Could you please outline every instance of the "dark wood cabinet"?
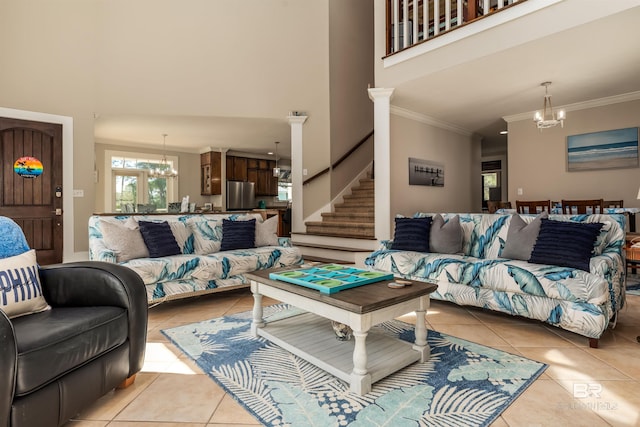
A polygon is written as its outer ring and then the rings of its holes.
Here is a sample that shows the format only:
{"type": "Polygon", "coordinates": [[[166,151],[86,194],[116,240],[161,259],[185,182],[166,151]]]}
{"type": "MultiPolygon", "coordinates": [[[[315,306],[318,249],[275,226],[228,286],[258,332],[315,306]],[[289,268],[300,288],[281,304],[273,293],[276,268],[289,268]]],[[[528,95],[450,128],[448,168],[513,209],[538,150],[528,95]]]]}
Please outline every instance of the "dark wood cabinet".
{"type": "Polygon", "coordinates": [[[273,176],[273,169],[275,166],[275,161],[264,159],[249,158],[233,156],[227,156],[226,167],[227,165],[226,179],[229,180],[255,182],[255,197],[273,196],[277,196],[278,192],[278,178],[273,176]]]}
{"type": "Polygon", "coordinates": [[[226,161],[226,179],[236,181],[248,181],[247,172],[247,158],[243,157],[231,156],[227,156],[226,161]]]}
{"type": "Polygon", "coordinates": [[[200,154],[201,164],[201,195],[217,195],[221,194],[221,184],[222,180],[221,171],[221,152],[208,152],[200,154]]]}

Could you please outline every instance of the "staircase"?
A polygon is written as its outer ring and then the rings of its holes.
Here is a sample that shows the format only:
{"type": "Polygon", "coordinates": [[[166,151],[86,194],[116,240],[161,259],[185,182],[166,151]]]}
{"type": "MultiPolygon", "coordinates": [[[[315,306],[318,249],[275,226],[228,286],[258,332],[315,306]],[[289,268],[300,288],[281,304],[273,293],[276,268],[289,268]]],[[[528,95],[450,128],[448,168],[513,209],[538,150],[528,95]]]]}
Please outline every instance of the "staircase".
{"type": "Polygon", "coordinates": [[[370,178],[361,178],[357,185],[351,188],[351,194],[343,195],[343,202],[334,204],[332,212],[321,213],[322,221],[305,221],[306,233],[299,233],[291,235],[293,244],[300,247],[305,259],[317,259],[352,263],[360,265],[366,256],[379,245],[375,237],[374,206],[374,180],[370,178]]]}
{"type": "Polygon", "coordinates": [[[343,196],[343,202],[334,205],[334,212],[322,213],[322,221],[313,221],[305,222],[308,234],[339,237],[371,239],[375,239],[374,208],[374,180],[369,178],[359,180],[359,185],[351,189],[352,194],[343,196]]]}

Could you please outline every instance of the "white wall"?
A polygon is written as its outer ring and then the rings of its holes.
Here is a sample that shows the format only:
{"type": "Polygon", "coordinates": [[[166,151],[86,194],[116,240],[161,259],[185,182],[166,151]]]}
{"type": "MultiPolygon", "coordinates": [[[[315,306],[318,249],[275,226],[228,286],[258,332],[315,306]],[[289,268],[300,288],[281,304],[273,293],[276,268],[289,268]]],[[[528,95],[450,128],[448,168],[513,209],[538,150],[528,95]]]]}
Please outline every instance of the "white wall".
{"type": "MultiPolygon", "coordinates": [[[[373,105],[368,95],[368,85],[374,86],[373,3],[369,0],[330,0],[329,45],[330,83],[331,163],[336,161],[373,129],[373,105]]],[[[366,145],[361,147],[335,169],[331,172],[331,195],[332,199],[373,160],[373,144],[370,140],[366,145]]]]}
{"type": "MultiPolygon", "coordinates": [[[[94,114],[117,115],[164,115],[274,118],[283,119],[290,110],[305,111],[310,116],[304,127],[305,148],[304,165],[312,175],[329,164],[329,81],[328,0],[247,0],[241,1],[173,0],[69,0],[52,2],[47,0],[3,1],[0,20],[0,107],[47,113],[71,117],[74,124],[74,167],[73,188],[84,190],[85,197],[74,199],[74,252],[88,250],[87,218],[94,212],[97,187],[93,180],[94,162],[94,114]]],[[[329,187],[326,183],[324,194],[304,206],[306,211],[329,201],[329,187]]]]}
{"type": "Polygon", "coordinates": [[[509,200],[534,200],[589,199],[593,198],[614,199],[623,199],[625,207],[640,207],[640,201],[636,199],[640,185],[640,168],[568,172],[566,165],[566,137],[571,135],[640,126],[640,101],[632,101],[617,104],[567,112],[564,128],[556,127],[539,131],[531,119],[509,122],[508,127],[509,200]],[[523,189],[523,195],[517,195],[517,188],[523,189]]]}
{"type": "Polygon", "coordinates": [[[398,214],[410,216],[417,212],[480,212],[480,141],[476,140],[470,135],[466,135],[448,130],[420,121],[393,114],[391,118],[391,218],[398,214]],[[408,157],[436,161],[444,164],[445,172],[445,182],[444,187],[408,185],[408,157]]]}

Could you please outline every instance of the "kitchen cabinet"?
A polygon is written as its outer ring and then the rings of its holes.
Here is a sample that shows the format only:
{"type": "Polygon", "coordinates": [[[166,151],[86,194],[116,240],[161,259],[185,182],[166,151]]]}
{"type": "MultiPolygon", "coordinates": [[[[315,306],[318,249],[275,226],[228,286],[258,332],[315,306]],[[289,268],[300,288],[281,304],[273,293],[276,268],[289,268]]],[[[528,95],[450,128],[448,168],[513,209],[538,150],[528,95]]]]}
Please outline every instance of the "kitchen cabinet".
{"type": "Polygon", "coordinates": [[[247,181],[247,158],[243,157],[231,156],[227,156],[226,165],[226,180],[243,181],[247,181]]]}
{"type": "Polygon", "coordinates": [[[208,152],[200,154],[201,166],[200,182],[201,184],[201,195],[217,195],[221,194],[222,187],[221,182],[222,182],[221,169],[221,152],[208,152]]]}
{"type": "Polygon", "coordinates": [[[233,156],[227,156],[227,167],[226,180],[255,182],[255,197],[277,196],[278,192],[278,177],[274,177],[272,172],[276,161],[264,159],[249,158],[233,156]]]}

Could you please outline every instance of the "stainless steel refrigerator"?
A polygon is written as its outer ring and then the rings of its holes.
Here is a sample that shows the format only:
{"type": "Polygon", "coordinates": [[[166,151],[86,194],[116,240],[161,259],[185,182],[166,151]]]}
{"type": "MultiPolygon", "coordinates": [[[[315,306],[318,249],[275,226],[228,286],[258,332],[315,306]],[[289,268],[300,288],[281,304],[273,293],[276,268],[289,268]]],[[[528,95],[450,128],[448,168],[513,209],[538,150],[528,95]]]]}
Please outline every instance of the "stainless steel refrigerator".
{"type": "Polygon", "coordinates": [[[226,202],[226,206],[227,210],[250,210],[255,208],[255,185],[253,182],[233,181],[227,181],[226,202]]]}

